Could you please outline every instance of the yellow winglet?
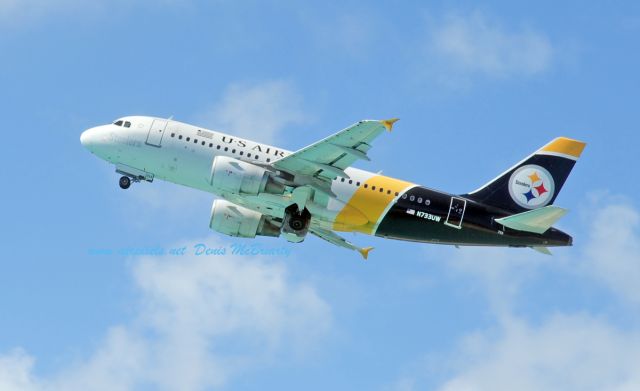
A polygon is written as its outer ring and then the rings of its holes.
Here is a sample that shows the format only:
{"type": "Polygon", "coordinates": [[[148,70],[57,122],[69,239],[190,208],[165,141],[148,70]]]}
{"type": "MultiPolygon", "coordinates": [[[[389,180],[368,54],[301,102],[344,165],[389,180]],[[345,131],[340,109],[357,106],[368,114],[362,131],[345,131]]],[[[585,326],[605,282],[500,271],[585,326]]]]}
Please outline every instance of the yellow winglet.
{"type": "Polygon", "coordinates": [[[373,247],[364,247],[366,248],[362,248],[358,249],[358,250],[364,259],[366,260],[368,257],[369,252],[375,248],[373,247]]]}
{"type": "Polygon", "coordinates": [[[558,137],[540,149],[544,151],[557,153],[570,156],[575,158],[579,158],[582,152],[586,145],[584,142],[564,137],[558,137]]]}
{"type": "Polygon", "coordinates": [[[392,130],[393,124],[399,120],[399,118],[391,118],[393,119],[383,120],[380,121],[383,126],[390,132],[392,130]]]}

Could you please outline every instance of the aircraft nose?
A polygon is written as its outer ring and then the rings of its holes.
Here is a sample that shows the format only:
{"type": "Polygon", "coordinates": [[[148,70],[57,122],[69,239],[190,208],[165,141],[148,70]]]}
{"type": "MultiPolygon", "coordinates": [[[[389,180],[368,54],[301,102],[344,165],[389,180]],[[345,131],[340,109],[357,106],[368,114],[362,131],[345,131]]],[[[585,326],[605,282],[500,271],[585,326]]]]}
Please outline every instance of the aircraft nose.
{"type": "Polygon", "coordinates": [[[80,137],[80,141],[83,146],[86,146],[88,139],[87,131],[85,131],[81,133],[80,137]]]}
{"type": "Polygon", "coordinates": [[[91,151],[93,145],[95,144],[96,132],[95,128],[90,128],[81,133],[80,137],[80,141],[83,146],[91,151]]]}

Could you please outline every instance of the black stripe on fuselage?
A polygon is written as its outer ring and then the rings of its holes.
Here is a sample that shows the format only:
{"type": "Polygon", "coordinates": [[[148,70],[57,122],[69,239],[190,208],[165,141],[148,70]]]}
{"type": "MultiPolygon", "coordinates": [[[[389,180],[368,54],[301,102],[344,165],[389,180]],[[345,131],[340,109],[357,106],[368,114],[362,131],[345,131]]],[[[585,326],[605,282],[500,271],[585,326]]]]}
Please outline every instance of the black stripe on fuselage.
{"type": "Polygon", "coordinates": [[[495,222],[495,218],[507,216],[511,213],[458,196],[448,194],[422,187],[414,187],[401,196],[385,215],[376,230],[376,236],[402,240],[436,243],[467,245],[512,246],[562,246],[571,245],[571,237],[563,232],[552,228],[543,235],[510,229],[495,222]],[[460,225],[455,210],[449,217],[452,197],[467,201],[460,225]],[[459,229],[446,224],[448,222],[460,227],[459,229]]]}

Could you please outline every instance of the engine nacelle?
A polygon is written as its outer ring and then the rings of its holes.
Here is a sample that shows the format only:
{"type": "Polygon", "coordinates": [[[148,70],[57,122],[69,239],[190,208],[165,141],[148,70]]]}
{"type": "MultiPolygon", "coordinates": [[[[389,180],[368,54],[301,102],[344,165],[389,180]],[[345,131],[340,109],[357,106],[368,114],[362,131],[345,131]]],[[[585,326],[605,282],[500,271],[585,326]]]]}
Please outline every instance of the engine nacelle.
{"type": "Polygon", "coordinates": [[[267,170],[256,165],[225,156],[218,156],[214,158],[212,166],[210,182],[217,193],[222,193],[226,192],[235,194],[256,195],[260,193],[280,194],[284,193],[284,185],[273,180],[272,174],[267,170]]]}
{"type": "Polygon", "coordinates": [[[224,234],[236,237],[254,238],[256,236],[269,236],[278,237],[280,234],[280,227],[270,221],[267,217],[260,213],[230,202],[225,200],[214,200],[212,207],[210,223],[210,228],[224,234]]]}

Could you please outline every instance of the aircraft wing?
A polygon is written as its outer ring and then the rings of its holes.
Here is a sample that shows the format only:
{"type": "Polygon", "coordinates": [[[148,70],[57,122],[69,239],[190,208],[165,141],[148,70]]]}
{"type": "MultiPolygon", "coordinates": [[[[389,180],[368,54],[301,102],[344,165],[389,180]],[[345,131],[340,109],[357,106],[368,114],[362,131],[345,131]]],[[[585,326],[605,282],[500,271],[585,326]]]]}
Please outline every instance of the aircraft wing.
{"type": "Polygon", "coordinates": [[[272,163],[273,168],[287,172],[295,176],[304,176],[315,177],[327,181],[334,180],[337,176],[350,177],[343,171],[358,159],[369,160],[366,154],[371,147],[371,142],[385,130],[390,131],[397,118],[386,120],[363,120],[337,133],[297,151],[272,163]]]}

